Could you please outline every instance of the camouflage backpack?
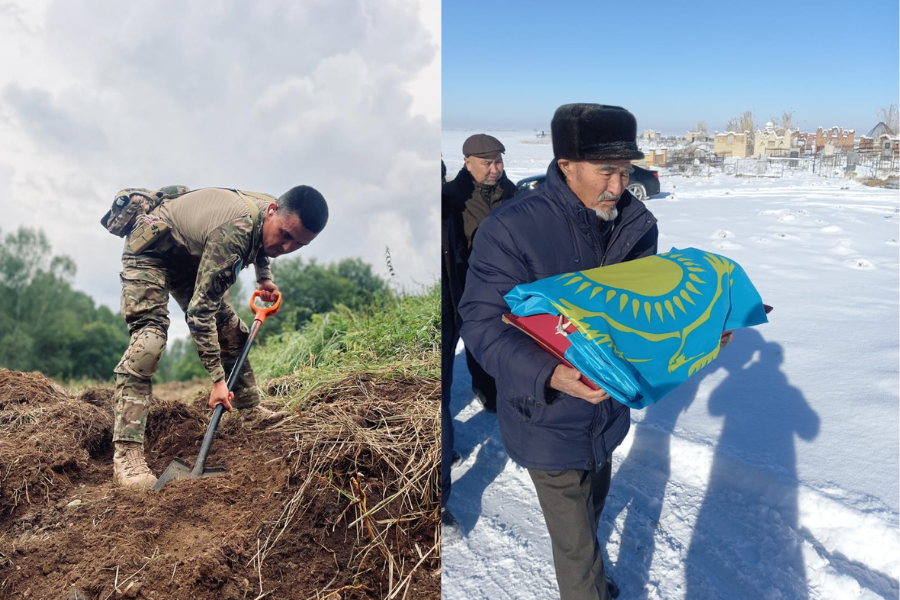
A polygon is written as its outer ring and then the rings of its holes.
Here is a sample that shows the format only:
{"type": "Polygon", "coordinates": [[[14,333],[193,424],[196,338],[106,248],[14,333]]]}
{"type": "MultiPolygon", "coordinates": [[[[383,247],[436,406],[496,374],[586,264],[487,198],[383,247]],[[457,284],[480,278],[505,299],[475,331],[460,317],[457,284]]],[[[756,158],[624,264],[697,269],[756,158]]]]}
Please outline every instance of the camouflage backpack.
{"type": "Polygon", "coordinates": [[[178,197],[191,191],[187,186],[165,186],[157,190],[153,190],[141,188],[127,188],[118,192],[111,208],[101,219],[101,223],[111,234],[125,238],[134,228],[140,216],[148,214],[155,209],[165,200],[178,197]]]}

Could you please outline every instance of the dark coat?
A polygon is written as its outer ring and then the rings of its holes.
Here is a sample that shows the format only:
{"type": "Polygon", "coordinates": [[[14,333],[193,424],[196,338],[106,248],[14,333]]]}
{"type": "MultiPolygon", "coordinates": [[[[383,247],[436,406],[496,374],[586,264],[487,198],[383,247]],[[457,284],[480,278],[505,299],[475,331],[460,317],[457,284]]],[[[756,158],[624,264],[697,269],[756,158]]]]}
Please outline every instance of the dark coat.
{"type": "Polygon", "coordinates": [[[523,467],[541,470],[601,469],[614,449],[621,443],[630,426],[629,408],[609,398],[597,405],[555,391],[545,396],[546,385],[559,362],[523,333],[502,322],[501,316],[510,309],[502,297],[516,285],[564,273],[618,263],[657,253],[657,220],[643,204],[624,191],[618,205],[619,213],[605,248],[595,212],[585,207],[570,190],[554,161],[549,167],[544,187],[520,196],[489,215],[482,223],[469,260],[467,284],[460,306],[463,340],[485,370],[496,378],[498,390],[498,416],[504,444],[511,458],[523,467]]]}
{"type": "Polygon", "coordinates": [[[515,195],[517,191],[515,184],[508,179],[505,172],[495,186],[486,186],[476,183],[469,172],[464,166],[453,180],[448,182],[442,186],[442,253],[443,257],[442,274],[447,276],[453,307],[457,308],[463,292],[472,239],[481,221],[490,212],[515,195]]]}

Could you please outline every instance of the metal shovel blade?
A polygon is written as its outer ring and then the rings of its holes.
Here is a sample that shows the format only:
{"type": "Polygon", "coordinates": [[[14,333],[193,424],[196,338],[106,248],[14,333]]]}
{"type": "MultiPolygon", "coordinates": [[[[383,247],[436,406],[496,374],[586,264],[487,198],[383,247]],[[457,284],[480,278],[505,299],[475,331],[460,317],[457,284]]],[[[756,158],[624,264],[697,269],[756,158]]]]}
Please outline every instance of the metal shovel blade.
{"type": "Polygon", "coordinates": [[[225,473],[226,469],[219,467],[204,468],[202,473],[194,474],[193,469],[188,463],[179,458],[175,458],[164,471],[152,489],[158,491],[167,483],[172,480],[179,479],[192,479],[220,475],[225,473]]]}

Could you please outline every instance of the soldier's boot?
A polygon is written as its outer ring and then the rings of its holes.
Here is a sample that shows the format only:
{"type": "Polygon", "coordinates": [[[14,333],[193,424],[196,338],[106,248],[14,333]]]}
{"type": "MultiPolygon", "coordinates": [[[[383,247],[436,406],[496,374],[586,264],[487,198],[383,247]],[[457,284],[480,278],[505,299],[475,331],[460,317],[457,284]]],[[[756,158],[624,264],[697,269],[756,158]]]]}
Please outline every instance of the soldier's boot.
{"type": "Polygon", "coordinates": [[[237,411],[241,421],[242,427],[252,429],[262,429],[276,425],[283,424],[295,418],[295,415],[288,411],[284,410],[274,411],[257,404],[256,406],[237,411]]]}
{"type": "Polygon", "coordinates": [[[113,456],[114,474],[114,482],[120,486],[135,489],[150,489],[158,480],[153,474],[146,463],[142,444],[137,442],[114,442],[115,451],[113,456]]]}

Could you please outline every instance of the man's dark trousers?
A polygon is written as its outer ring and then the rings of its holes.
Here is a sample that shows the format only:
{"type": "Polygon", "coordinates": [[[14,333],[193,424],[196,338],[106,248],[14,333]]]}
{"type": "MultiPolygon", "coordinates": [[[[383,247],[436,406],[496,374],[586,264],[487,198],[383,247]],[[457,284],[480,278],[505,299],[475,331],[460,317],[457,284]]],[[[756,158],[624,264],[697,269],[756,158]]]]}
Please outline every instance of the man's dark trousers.
{"type": "Polygon", "coordinates": [[[472,380],[472,390],[481,403],[485,410],[489,412],[497,412],[497,390],[495,381],[480,365],[468,349],[465,350],[467,366],[472,380]]]}
{"type": "Polygon", "coordinates": [[[600,544],[597,538],[598,525],[610,484],[611,474],[611,458],[600,471],[567,470],[561,471],[550,471],[528,470],[536,489],[551,541],[554,564],[561,600],[605,600],[609,598],[600,544]]]}

